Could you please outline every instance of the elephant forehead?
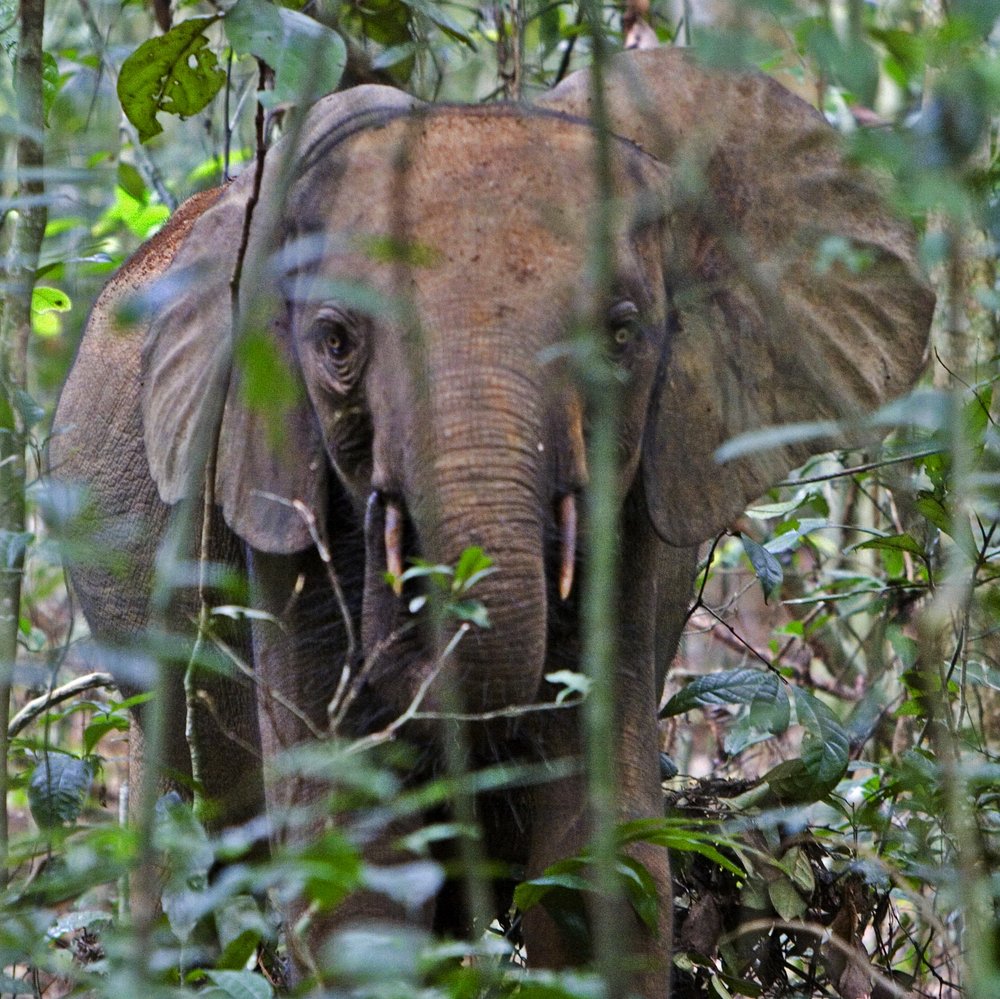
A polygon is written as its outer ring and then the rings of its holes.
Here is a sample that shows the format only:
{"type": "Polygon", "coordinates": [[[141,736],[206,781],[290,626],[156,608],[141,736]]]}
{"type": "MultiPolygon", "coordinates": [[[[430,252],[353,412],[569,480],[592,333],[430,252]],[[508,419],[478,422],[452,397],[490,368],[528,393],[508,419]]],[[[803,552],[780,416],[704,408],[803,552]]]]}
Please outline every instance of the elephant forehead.
{"type": "MultiPolygon", "coordinates": [[[[507,108],[448,108],[427,114],[410,114],[354,135],[327,160],[298,182],[293,210],[309,227],[335,232],[384,234],[442,253],[461,238],[463,245],[479,241],[497,251],[530,239],[539,249],[556,250],[562,245],[581,252],[597,201],[593,131],[585,123],[551,114],[532,114],[507,108]]],[[[622,142],[613,147],[612,195],[619,196],[634,185],[639,173],[629,170],[629,159],[640,154],[622,142]]]]}
{"type": "MultiPolygon", "coordinates": [[[[585,123],[553,114],[533,114],[507,108],[463,108],[403,116],[350,137],[318,175],[302,178],[295,197],[299,221],[329,236],[324,272],[354,277],[373,285],[440,308],[445,300],[457,297],[468,310],[478,296],[484,308],[503,311],[531,309],[539,296],[565,309],[584,291],[589,239],[598,198],[593,131],[585,123]],[[407,263],[404,289],[400,289],[400,258],[407,263]]],[[[622,142],[612,146],[612,194],[619,199],[636,191],[641,172],[633,161],[642,154],[622,142]]],[[[618,238],[623,239],[632,211],[626,199],[619,202],[627,208],[618,214],[618,238]]]]}

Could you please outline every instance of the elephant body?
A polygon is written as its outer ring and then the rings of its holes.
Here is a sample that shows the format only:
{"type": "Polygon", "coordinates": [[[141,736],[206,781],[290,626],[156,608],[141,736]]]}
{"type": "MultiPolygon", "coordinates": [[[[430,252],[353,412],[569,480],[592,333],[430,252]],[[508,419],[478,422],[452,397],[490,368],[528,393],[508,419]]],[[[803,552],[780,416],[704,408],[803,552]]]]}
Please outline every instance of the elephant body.
{"type": "MultiPolygon", "coordinates": [[[[740,431],[794,419],[854,419],[911,386],[922,365],[933,299],[916,267],[912,234],[886,211],[876,182],[846,165],[823,119],[765,77],[709,75],[676,50],[622,54],[608,66],[606,186],[599,184],[588,73],[577,74],[533,107],[427,107],[384,87],[363,87],[319,101],[298,131],[269,153],[250,230],[235,339],[229,290],[252,184],[249,175],[185,208],[98,302],[58,409],[51,458],[53,474],[89,488],[103,532],[124,524],[133,567],[125,585],[82,565],[72,575],[95,635],[117,643],[140,634],[149,620],[154,555],[174,506],[201,495],[207,453],[216,450],[212,555],[249,576],[255,607],[269,613],[232,638],[254,665],[256,705],[239,683],[221,684],[205,726],[208,792],[236,819],[259,800],[259,783],[233,802],[233,773],[251,772],[257,730],[265,761],[325,730],[347,661],[355,694],[340,733],[360,737],[385,727],[419,699],[424,718],[403,731],[422,746],[425,772],[441,769],[440,715],[453,711],[490,718],[469,723],[470,764],[580,760],[585,746],[577,708],[504,715],[504,709],[554,701],[548,673],[580,669],[580,591],[586,576],[589,398],[576,357],[583,342],[622,389],[616,439],[619,500],[614,762],[619,816],[624,820],[662,814],[656,721],[663,680],[681,633],[699,543],[725,527],[747,503],[810,453],[801,443],[715,465],[714,450],[740,431]],[[495,561],[472,591],[489,614],[490,628],[467,627],[456,641],[454,620],[415,607],[427,584],[398,576],[415,557],[452,566],[474,545],[495,561]],[[278,407],[256,405],[243,351],[266,343],[288,389],[278,407]],[[610,282],[594,279],[591,233],[603,197],[611,197],[610,282]],[[865,250],[868,268],[819,267],[820,246],[833,237],[865,250]],[[156,299],[140,324],[116,334],[114,304],[137,289],[156,299]]],[[[586,778],[576,771],[481,801],[487,851],[531,877],[588,843],[586,778]]],[[[623,949],[642,960],[634,985],[643,995],[665,995],[669,973],[671,893],[666,853],[638,847],[660,893],[659,934],[623,912],[623,949]]],[[[524,921],[530,961],[551,967],[579,963],[583,955],[539,906],[524,921]]],[[[280,815],[321,790],[303,778],[269,781],[267,807],[280,815]]],[[[362,893],[334,917],[413,916],[362,893]]],[[[368,856],[390,865],[400,856],[389,835],[368,844],[368,856]]],[[[170,764],[183,772],[186,744],[174,738],[170,764]]],[[[438,911],[438,926],[461,922],[438,911]]]]}

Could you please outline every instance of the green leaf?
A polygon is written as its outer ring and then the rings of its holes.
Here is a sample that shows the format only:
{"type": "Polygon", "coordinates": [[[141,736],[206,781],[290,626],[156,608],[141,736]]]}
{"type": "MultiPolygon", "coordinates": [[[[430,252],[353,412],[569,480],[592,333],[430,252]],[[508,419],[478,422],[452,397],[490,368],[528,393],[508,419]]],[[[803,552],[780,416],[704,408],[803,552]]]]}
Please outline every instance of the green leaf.
{"type": "Polygon", "coordinates": [[[147,40],[126,59],[120,71],[117,87],[118,96],[125,114],[138,130],[141,143],[163,131],[156,117],[158,112],[187,116],[197,114],[212,100],[225,82],[225,72],[219,67],[216,55],[209,47],[204,31],[218,20],[218,16],[190,18],[176,25],[164,35],[147,40]]]}
{"type": "Polygon", "coordinates": [[[428,0],[404,0],[405,5],[424,16],[434,24],[446,34],[464,44],[473,51],[477,51],[475,43],[471,37],[463,30],[461,26],[446,14],[444,12],[442,4],[428,0]]]}
{"type": "Polygon", "coordinates": [[[923,491],[918,494],[915,504],[916,508],[926,519],[943,533],[952,538],[972,561],[979,559],[979,552],[967,521],[953,517],[943,503],[932,493],[923,491]]]}
{"type": "Polygon", "coordinates": [[[222,617],[232,620],[251,620],[262,621],[276,624],[280,624],[280,619],[268,612],[253,608],[237,605],[219,605],[212,608],[210,612],[211,616],[222,617]]]}
{"type": "Polygon", "coordinates": [[[264,0],[239,0],[225,15],[224,25],[227,36],[234,49],[241,54],[251,54],[268,64],[275,72],[274,90],[257,96],[268,107],[283,103],[307,103],[336,89],[346,65],[346,47],[340,36],[334,31],[310,17],[264,0]]]}
{"type": "Polygon", "coordinates": [[[695,853],[705,857],[738,877],[743,877],[745,872],[730,859],[720,852],[719,846],[728,846],[737,852],[739,844],[727,838],[716,825],[706,824],[704,829],[691,827],[690,823],[664,818],[650,818],[629,821],[620,825],[617,831],[619,846],[637,842],[648,843],[675,851],[695,853]]]}
{"type": "Polygon", "coordinates": [[[37,313],[60,312],[68,312],[72,306],[70,298],[65,292],[58,288],[41,285],[37,285],[33,288],[31,307],[32,311],[37,313]]]}
{"type": "Polygon", "coordinates": [[[94,776],[94,766],[92,761],[60,752],[46,752],[34,768],[28,783],[28,802],[34,820],[43,830],[74,822],[81,812],[94,776]]]}
{"type": "Polygon", "coordinates": [[[120,715],[103,715],[94,719],[84,730],[84,749],[86,754],[91,754],[96,746],[105,735],[113,731],[128,731],[130,727],[128,719],[120,715]]]}
{"type": "Polygon", "coordinates": [[[42,76],[43,110],[44,121],[47,127],[49,123],[49,114],[56,98],[65,81],[60,72],[57,60],[50,52],[44,51],[42,55],[42,76]]]}
{"type": "Polygon", "coordinates": [[[670,699],[660,714],[661,719],[683,713],[694,708],[711,707],[727,704],[747,704],[758,700],[776,702],[784,693],[780,688],[779,678],[772,672],[754,669],[739,669],[710,674],[694,679],[670,699]]]}
{"type": "Polygon", "coordinates": [[[467,621],[483,629],[487,629],[491,627],[487,610],[481,601],[475,600],[448,602],[447,611],[454,617],[461,621],[467,621]]]}
{"type": "Polygon", "coordinates": [[[34,534],[27,532],[14,532],[4,529],[0,529],[0,568],[10,570],[17,569],[27,550],[28,545],[34,540],[34,534]]]}
{"type": "Polygon", "coordinates": [[[249,971],[207,971],[206,975],[217,988],[199,991],[200,996],[227,997],[227,999],[273,999],[275,994],[272,986],[264,977],[249,971]]]}
{"type": "MultiPolygon", "coordinates": [[[[60,916],[56,921],[47,931],[47,937],[54,939],[98,924],[109,923],[113,921],[111,913],[100,910],[78,910],[68,912],[60,916]]],[[[0,985],[0,995],[9,991],[5,986],[0,985]]]]}
{"type": "Polygon", "coordinates": [[[894,551],[905,551],[923,558],[925,553],[922,545],[908,533],[875,538],[858,544],[847,550],[852,551],[868,549],[894,551]]]}
{"type": "Polygon", "coordinates": [[[774,556],[762,546],[741,532],[739,536],[755,574],[762,586],[766,603],[772,592],[781,585],[783,578],[783,572],[780,564],[774,556]]]}
{"type": "Polygon", "coordinates": [[[33,291],[31,307],[33,332],[40,337],[58,336],[62,331],[62,326],[57,314],[70,311],[72,304],[68,295],[60,289],[42,285],[36,285],[33,291]]]}
{"type": "Polygon", "coordinates": [[[523,882],[516,887],[514,894],[514,903],[523,913],[538,904],[555,889],[561,889],[577,892],[594,892],[594,887],[587,878],[578,873],[583,867],[583,861],[578,858],[570,858],[551,865],[540,877],[523,882]]]}
{"type": "Polygon", "coordinates": [[[808,907],[806,901],[789,878],[782,876],[768,884],[768,896],[778,916],[787,921],[793,921],[803,916],[806,912],[808,907]]]}
{"type": "Polygon", "coordinates": [[[139,171],[131,164],[124,162],[119,162],[117,170],[117,185],[137,201],[145,203],[148,199],[148,191],[145,183],[139,171]]]}
{"type": "Polygon", "coordinates": [[[577,694],[580,699],[587,697],[592,687],[592,680],[588,675],[568,670],[560,670],[544,676],[545,680],[549,683],[562,687],[556,697],[556,704],[563,703],[569,698],[577,694]]]}
{"type": "Polygon", "coordinates": [[[803,804],[821,800],[835,788],[846,772],[849,761],[849,741],[847,733],[834,714],[824,703],[805,691],[794,689],[798,722],[806,729],[799,759],[786,761],[769,771],[764,778],[782,804],[803,804]]]}
{"type": "Polygon", "coordinates": [[[13,397],[14,404],[25,426],[29,430],[38,425],[45,417],[45,408],[34,399],[26,390],[19,388],[14,390],[13,397]]]}
{"type": "Polygon", "coordinates": [[[618,872],[624,886],[626,895],[636,913],[650,932],[656,935],[659,930],[659,897],[655,881],[646,867],[641,862],[630,856],[621,856],[617,863],[618,872]]]}
{"type": "Polygon", "coordinates": [[[483,549],[475,545],[465,549],[460,556],[455,568],[452,586],[455,592],[465,592],[487,575],[495,571],[493,567],[493,560],[484,554],[483,549]]]}
{"type": "Polygon", "coordinates": [[[333,909],[361,884],[362,865],[356,849],[339,830],[330,830],[295,854],[291,860],[296,875],[305,879],[306,895],[324,911],[333,909]]]}

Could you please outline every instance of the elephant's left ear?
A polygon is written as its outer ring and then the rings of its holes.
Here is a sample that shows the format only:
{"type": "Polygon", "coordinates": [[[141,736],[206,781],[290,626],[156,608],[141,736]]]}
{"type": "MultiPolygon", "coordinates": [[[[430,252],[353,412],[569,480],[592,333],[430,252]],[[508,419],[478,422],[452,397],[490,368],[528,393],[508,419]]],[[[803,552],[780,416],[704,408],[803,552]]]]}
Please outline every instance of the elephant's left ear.
{"type": "Polygon", "coordinates": [[[200,492],[208,450],[216,444],[215,427],[219,427],[215,492],[227,523],[244,540],[264,552],[285,553],[303,550],[312,543],[306,523],[290,501],[299,499],[321,520],[326,512],[327,468],[315,419],[302,388],[288,341],[284,305],[249,325],[252,351],[233,346],[231,282],[253,179],[251,170],[231,184],[195,224],[165,274],[152,289],[154,317],[144,347],[142,362],[143,431],[150,470],[162,500],[169,505],[200,492]],[[267,404],[276,396],[284,403],[279,406],[267,404]],[[254,365],[253,392],[248,381],[254,365]],[[262,369],[272,365],[272,375],[262,369]]]}
{"type": "MultiPolygon", "coordinates": [[[[919,272],[912,231],[891,214],[873,177],[845,162],[835,133],[813,109],[766,76],[709,73],[676,48],[623,53],[607,65],[605,99],[611,130],[643,147],[662,163],[667,179],[664,266],[676,327],[643,442],[643,476],[650,514],[659,535],[672,544],[695,544],[729,525],[745,506],[813,453],[836,445],[831,439],[787,444],[746,454],[719,466],[713,455],[723,443],[747,431],[794,422],[856,420],[909,389],[924,366],[935,298],[919,272]]],[[[590,79],[586,71],[573,75],[540,102],[543,107],[590,118],[590,79]]]]}

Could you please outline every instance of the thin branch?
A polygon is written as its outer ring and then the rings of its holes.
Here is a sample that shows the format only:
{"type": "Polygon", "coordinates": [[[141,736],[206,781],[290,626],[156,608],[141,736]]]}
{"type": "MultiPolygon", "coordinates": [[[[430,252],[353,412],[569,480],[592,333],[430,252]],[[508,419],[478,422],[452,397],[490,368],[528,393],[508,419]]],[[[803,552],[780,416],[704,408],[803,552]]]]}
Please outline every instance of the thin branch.
{"type": "Polygon", "coordinates": [[[787,480],[777,483],[776,487],[792,487],[823,482],[845,477],[912,460],[928,457],[943,453],[941,448],[931,448],[879,460],[847,468],[831,473],[793,480],[787,480]]]}
{"type": "Polygon", "coordinates": [[[238,671],[248,678],[262,690],[266,696],[286,710],[305,726],[311,736],[319,741],[327,741],[328,735],[316,726],[306,714],[296,705],[278,691],[267,684],[243,660],[229,645],[210,629],[206,634],[214,645],[228,658],[238,671]]]}
{"type": "MultiPolygon", "coordinates": [[[[173,212],[177,206],[177,199],[168,189],[158,168],[139,139],[138,131],[122,113],[120,128],[131,146],[136,166],[147,185],[154,190],[162,203],[173,212]]],[[[101,33],[92,9],[88,0],[78,0],[82,15],[103,68],[108,75],[113,85],[117,84],[118,68],[108,56],[105,40],[101,33]]]]}

